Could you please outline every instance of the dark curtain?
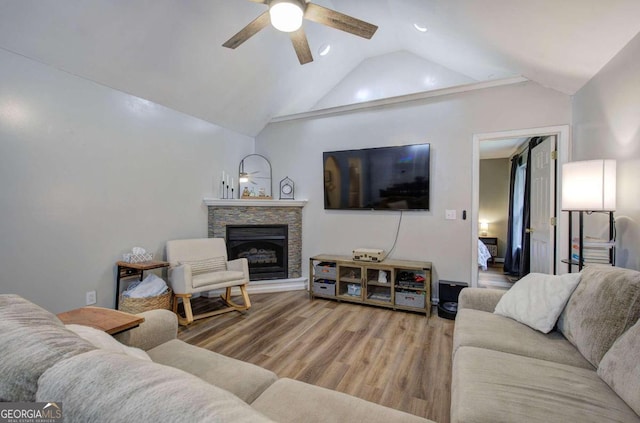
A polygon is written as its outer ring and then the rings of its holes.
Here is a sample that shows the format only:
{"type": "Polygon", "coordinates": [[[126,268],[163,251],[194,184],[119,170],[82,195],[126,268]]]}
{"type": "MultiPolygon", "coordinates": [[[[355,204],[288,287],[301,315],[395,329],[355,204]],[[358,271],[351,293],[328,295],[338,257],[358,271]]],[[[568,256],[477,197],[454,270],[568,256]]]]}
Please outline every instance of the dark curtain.
{"type": "Polygon", "coordinates": [[[520,278],[530,273],[530,234],[527,230],[530,226],[531,184],[531,153],[532,149],[542,142],[547,137],[532,137],[529,142],[527,160],[525,185],[525,189],[523,211],[522,240],[522,248],[520,256],[519,268],[517,273],[520,278]]]}
{"type": "Polygon", "coordinates": [[[518,260],[513,253],[513,225],[514,189],[516,172],[518,167],[520,156],[516,156],[511,159],[510,184],[509,199],[508,222],[508,231],[504,265],[503,269],[505,273],[512,274],[517,274],[519,271],[517,264],[518,260]]]}

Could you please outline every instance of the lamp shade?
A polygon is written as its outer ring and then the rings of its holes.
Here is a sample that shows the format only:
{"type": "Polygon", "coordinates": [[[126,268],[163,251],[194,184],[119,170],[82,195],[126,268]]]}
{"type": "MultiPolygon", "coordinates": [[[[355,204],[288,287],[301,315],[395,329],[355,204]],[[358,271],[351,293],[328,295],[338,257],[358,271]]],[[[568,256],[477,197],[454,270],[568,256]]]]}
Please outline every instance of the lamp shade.
{"type": "Polygon", "coordinates": [[[562,209],[569,211],[615,211],[616,207],[616,160],[589,160],[565,163],[562,169],[562,209]]]}

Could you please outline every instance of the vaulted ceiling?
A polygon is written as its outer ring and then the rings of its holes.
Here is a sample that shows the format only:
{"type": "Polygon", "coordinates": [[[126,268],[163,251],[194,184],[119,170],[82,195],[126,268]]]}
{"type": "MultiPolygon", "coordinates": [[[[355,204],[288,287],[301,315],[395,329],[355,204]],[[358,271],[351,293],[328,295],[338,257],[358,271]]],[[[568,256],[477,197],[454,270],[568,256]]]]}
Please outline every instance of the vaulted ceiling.
{"type": "Polygon", "coordinates": [[[268,26],[234,51],[221,46],[224,42],[267,8],[262,4],[245,0],[1,0],[0,5],[0,48],[70,73],[248,135],[257,135],[273,117],[372,99],[362,93],[378,92],[377,97],[417,92],[455,84],[519,75],[570,95],[576,92],[640,31],[640,0],[314,0],[315,3],[378,25],[379,30],[370,41],[305,20],[304,26],[315,61],[300,66],[288,36],[268,26]],[[330,54],[322,57],[317,52],[323,44],[331,44],[330,54]],[[414,22],[429,29],[423,33],[413,27],[414,22]],[[379,90],[384,84],[391,89],[379,90]]]}

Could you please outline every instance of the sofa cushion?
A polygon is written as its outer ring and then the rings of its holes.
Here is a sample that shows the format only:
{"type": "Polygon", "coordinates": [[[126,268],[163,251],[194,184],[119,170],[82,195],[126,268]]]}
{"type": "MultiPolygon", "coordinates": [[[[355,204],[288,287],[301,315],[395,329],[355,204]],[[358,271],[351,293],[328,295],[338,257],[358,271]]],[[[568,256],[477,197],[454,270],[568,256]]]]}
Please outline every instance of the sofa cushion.
{"type": "Polygon", "coordinates": [[[277,376],[272,372],[261,367],[225,356],[208,350],[191,345],[176,339],[163,344],[148,351],[152,361],[183,370],[200,378],[211,384],[226,390],[232,393],[248,403],[252,403],[261,393],[277,380],[277,376]]]}
{"type": "Polygon", "coordinates": [[[167,422],[271,422],[234,395],[180,370],[120,354],[102,350],[95,350],[58,362],[41,376],[36,397],[38,401],[63,402],[65,421],[80,422],[94,422],[103,421],[148,423],[167,422]]]}
{"type": "Polygon", "coordinates": [[[119,333],[114,335],[114,338],[126,345],[136,347],[146,351],[157,346],[176,338],[178,329],[178,320],[176,314],[171,311],[163,309],[156,309],[147,311],[137,314],[145,319],[139,326],[119,333]]]}
{"type": "Polygon", "coordinates": [[[0,295],[0,401],[34,401],[38,379],[45,370],[57,362],[66,358],[95,349],[93,345],[84,340],[65,328],[61,321],[51,313],[17,295],[0,295]]]}
{"type": "Polygon", "coordinates": [[[74,324],[69,324],[64,326],[92,344],[97,348],[129,355],[129,356],[149,361],[151,361],[151,359],[147,353],[141,349],[127,346],[119,342],[110,335],[103,331],[92,327],[74,324]]]}
{"type": "Polygon", "coordinates": [[[640,316],[640,272],[631,270],[607,266],[591,265],[583,269],[580,283],[571,296],[558,322],[558,328],[571,343],[575,345],[585,358],[597,367],[600,361],[616,339],[636,322],[640,316]]]}
{"type": "Polygon", "coordinates": [[[471,347],[461,347],[455,354],[452,372],[451,423],[468,423],[472,422],[555,423],[577,422],[584,423],[639,423],[640,419],[598,376],[595,370],[589,370],[502,352],[471,347]]]}
{"type": "Polygon", "coordinates": [[[636,324],[624,333],[621,337],[617,339],[613,345],[605,355],[601,361],[597,371],[599,376],[633,409],[636,413],[640,415],[640,319],[636,324]]]}
{"type": "Polygon", "coordinates": [[[458,310],[465,309],[473,309],[490,312],[494,311],[496,306],[501,298],[507,291],[498,289],[476,288],[466,287],[461,290],[459,297],[458,310]]]}
{"type": "Polygon", "coordinates": [[[289,379],[284,378],[279,380],[268,388],[252,405],[256,409],[272,419],[281,423],[323,423],[327,422],[374,423],[391,423],[395,422],[410,423],[426,423],[430,420],[386,407],[335,391],[289,379]]]}
{"type": "Polygon", "coordinates": [[[515,320],[541,332],[546,333],[550,332],[553,328],[568,299],[580,281],[580,273],[574,273],[559,275],[552,275],[536,273],[529,273],[517,282],[502,296],[495,309],[495,313],[515,320]]]}
{"type": "Polygon", "coordinates": [[[462,309],[457,312],[453,342],[453,354],[462,346],[471,346],[499,351],[531,357],[593,370],[594,368],[566,338],[556,330],[546,334],[540,332],[509,318],[492,313],[470,309],[462,309]]]}

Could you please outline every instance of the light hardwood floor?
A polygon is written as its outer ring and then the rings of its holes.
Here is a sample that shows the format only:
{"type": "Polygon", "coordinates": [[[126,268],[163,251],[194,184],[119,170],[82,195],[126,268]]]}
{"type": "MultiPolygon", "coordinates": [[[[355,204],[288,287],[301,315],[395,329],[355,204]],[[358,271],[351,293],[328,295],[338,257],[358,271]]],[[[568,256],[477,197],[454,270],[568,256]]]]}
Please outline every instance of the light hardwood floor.
{"type": "MultiPolygon", "coordinates": [[[[180,329],[179,338],[189,343],[269,369],[281,377],[287,377],[342,392],[442,423],[449,423],[453,321],[440,318],[434,312],[428,320],[424,315],[320,299],[310,300],[305,290],[279,293],[251,295],[252,307],[246,314],[229,313],[198,321],[187,327],[180,329]]],[[[198,298],[192,301],[196,314],[201,307],[209,308],[218,302],[213,299],[198,298]]]]}
{"type": "Polygon", "coordinates": [[[508,290],[513,285],[514,281],[504,274],[503,267],[503,263],[496,263],[489,265],[486,271],[479,269],[478,280],[478,287],[508,290]]]}

